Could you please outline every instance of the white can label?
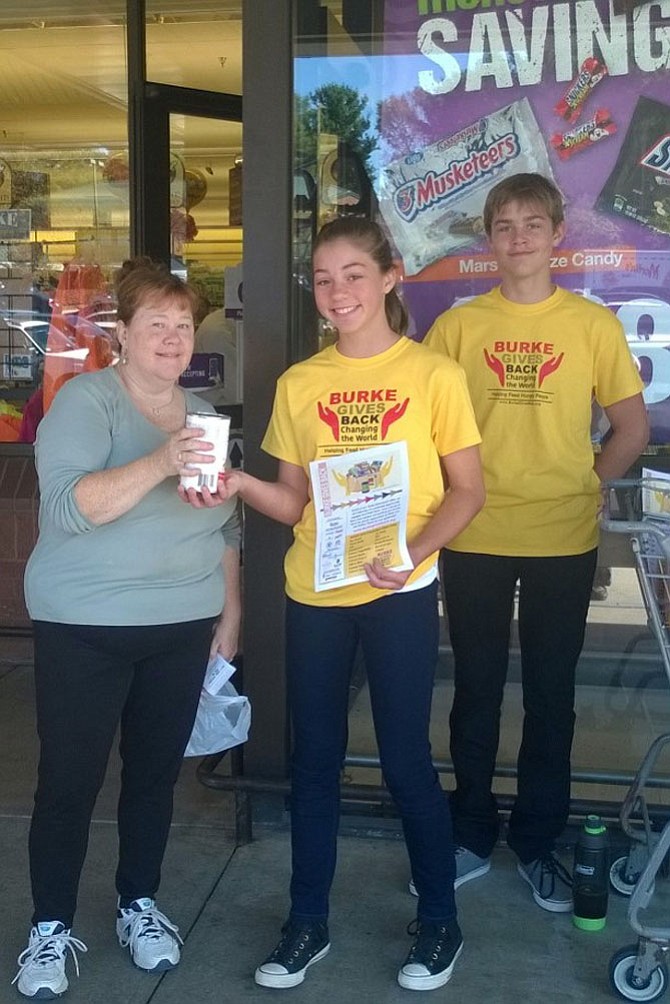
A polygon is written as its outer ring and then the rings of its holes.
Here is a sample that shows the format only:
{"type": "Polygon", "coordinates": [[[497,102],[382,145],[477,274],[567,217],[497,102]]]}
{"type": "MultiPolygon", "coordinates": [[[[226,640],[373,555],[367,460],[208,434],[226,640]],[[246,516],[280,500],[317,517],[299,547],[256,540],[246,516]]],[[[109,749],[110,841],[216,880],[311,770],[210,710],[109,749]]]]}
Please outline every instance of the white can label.
{"type": "Polygon", "coordinates": [[[200,428],[204,430],[201,440],[211,443],[213,447],[212,454],[214,458],[213,462],[197,469],[192,475],[181,475],[180,484],[185,488],[195,488],[198,492],[205,486],[213,494],[217,489],[219,473],[223,472],[227,456],[230,424],[230,417],[216,414],[187,412],[185,424],[187,428],[200,428]]]}

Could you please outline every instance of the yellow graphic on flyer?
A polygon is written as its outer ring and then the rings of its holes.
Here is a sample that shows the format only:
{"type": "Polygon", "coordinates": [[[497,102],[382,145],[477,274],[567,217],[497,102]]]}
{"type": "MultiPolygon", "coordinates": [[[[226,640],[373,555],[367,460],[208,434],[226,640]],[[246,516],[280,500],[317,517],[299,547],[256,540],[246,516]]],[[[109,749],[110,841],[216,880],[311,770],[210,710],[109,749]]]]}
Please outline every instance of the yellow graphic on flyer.
{"type": "Polygon", "coordinates": [[[333,469],[333,476],[338,485],[344,488],[347,496],[353,493],[368,493],[377,488],[383,488],[385,479],[389,474],[393,464],[392,458],[386,463],[376,460],[371,462],[365,461],[354,465],[347,470],[346,474],[342,474],[333,469]]]}

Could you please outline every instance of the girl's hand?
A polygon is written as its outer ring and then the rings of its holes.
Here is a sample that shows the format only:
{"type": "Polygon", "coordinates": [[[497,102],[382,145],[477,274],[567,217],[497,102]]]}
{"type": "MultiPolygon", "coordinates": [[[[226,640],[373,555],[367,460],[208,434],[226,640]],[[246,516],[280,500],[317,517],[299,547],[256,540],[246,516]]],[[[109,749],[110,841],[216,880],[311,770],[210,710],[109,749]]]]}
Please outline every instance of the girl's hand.
{"type": "Polygon", "coordinates": [[[185,489],[179,484],[178,492],[182,500],[190,504],[195,508],[214,508],[229,500],[239,491],[241,479],[238,471],[227,471],[219,475],[217,489],[213,494],[205,485],[199,492],[194,488],[185,489]]]}
{"type": "Polygon", "coordinates": [[[404,571],[394,571],[384,566],[379,558],[375,557],[373,562],[364,566],[366,574],[371,585],[377,588],[387,590],[399,590],[405,585],[411,574],[412,570],[404,571]]]}

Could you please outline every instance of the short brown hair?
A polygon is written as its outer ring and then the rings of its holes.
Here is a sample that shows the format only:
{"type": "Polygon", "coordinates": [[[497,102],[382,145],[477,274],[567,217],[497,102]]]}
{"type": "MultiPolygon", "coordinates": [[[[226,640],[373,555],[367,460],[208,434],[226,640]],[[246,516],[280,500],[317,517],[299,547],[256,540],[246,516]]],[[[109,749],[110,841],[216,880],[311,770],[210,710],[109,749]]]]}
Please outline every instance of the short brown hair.
{"type": "Polygon", "coordinates": [[[564,202],[562,194],[554,183],[539,173],[519,173],[505,179],[497,184],[488,192],[483,212],[485,232],[490,236],[494,217],[511,201],[536,204],[546,211],[555,229],[564,221],[564,202]]]}
{"type": "Polygon", "coordinates": [[[124,261],[115,278],[117,301],[117,318],[126,324],[130,323],[136,311],[150,298],[173,300],[195,315],[200,301],[200,295],[181,278],[172,274],[166,264],[155,261],[148,257],[137,257],[124,261]]]}

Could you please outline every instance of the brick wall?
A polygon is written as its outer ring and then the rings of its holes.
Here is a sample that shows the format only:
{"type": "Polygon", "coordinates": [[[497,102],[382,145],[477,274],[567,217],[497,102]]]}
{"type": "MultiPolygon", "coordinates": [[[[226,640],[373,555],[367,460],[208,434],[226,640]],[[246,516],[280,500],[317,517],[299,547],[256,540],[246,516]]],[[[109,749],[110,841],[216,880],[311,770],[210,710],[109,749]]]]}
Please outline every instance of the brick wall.
{"type": "Polygon", "coordinates": [[[0,633],[5,629],[22,629],[31,627],[23,597],[23,577],[26,561],[36,541],[38,499],[37,480],[32,455],[0,455],[0,633]]]}

